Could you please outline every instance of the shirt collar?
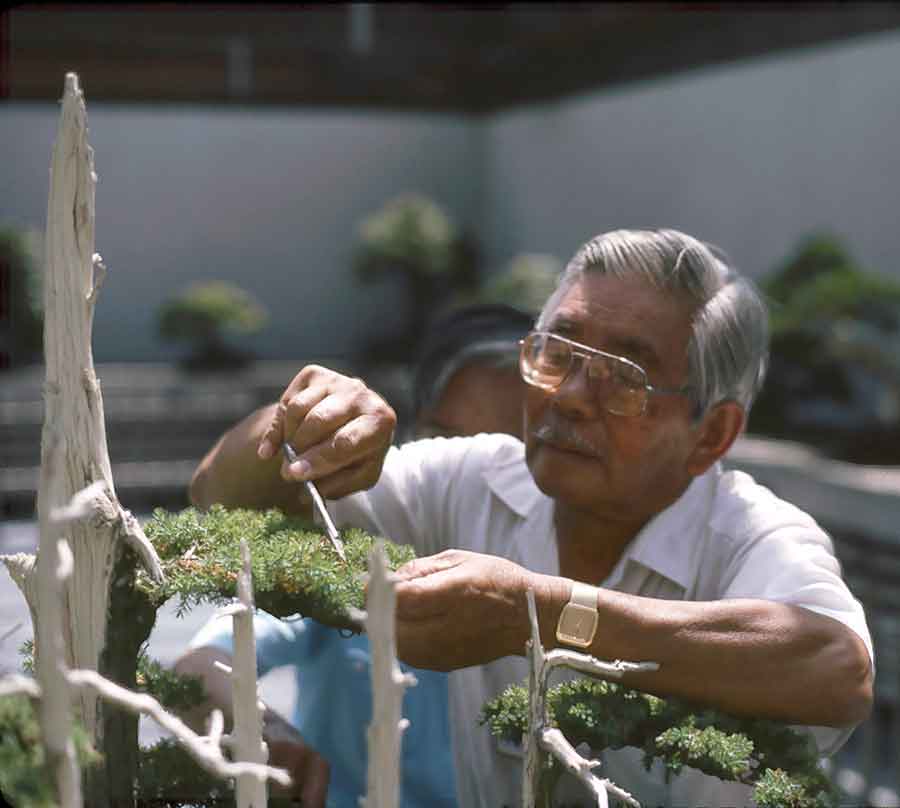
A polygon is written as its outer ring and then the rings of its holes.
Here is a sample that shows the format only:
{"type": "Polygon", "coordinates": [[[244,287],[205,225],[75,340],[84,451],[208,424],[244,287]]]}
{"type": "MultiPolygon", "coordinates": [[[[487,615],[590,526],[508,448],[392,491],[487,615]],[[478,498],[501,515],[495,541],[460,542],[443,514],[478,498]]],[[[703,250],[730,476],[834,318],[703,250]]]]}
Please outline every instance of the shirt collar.
{"type": "Polygon", "coordinates": [[[482,475],[493,494],[521,518],[526,518],[541,500],[548,498],[538,489],[524,459],[524,445],[521,445],[516,453],[488,466],[482,471],[482,475]]]}
{"type": "MultiPolygon", "coordinates": [[[[704,526],[708,523],[718,479],[722,472],[721,465],[717,463],[706,472],[693,480],[677,500],[650,520],[629,544],[605,584],[611,588],[622,578],[628,563],[637,563],[674,582],[687,591],[696,577],[697,566],[696,551],[704,526]]],[[[490,490],[508,507],[524,520],[540,502],[549,500],[537,487],[524,460],[524,445],[519,452],[485,468],[482,474],[490,490]]]]}
{"type": "Polygon", "coordinates": [[[697,556],[700,541],[711,512],[718,478],[722,474],[721,466],[717,463],[701,475],[693,479],[689,486],[677,500],[650,520],[630,543],[605,584],[612,588],[622,578],[628,563],[637,563],[674,582],[685,590],[691,589],[699,567],[697,556]]]}

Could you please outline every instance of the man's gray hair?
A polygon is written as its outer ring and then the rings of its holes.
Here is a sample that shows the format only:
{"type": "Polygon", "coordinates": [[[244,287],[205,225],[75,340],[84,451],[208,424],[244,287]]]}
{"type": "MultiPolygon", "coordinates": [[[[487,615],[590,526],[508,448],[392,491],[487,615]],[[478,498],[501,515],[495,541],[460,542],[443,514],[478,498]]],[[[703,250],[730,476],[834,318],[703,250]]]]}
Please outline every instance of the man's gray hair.
{"type": "Polygon", "coordinates": [[[586,271],[607,273],[620,278],[641,277],[661,291],[681,293],[693,305],[692,334],[688,346],[688,383],[698,419],[719,401],[734,400],[748,413],[762,385],[768,362],[769,331],[766,305],[753,283],[738,273],[720,249],[675,230],[617,230],[597,236],[584,244],[571,259],[538,319],[538,328],[543,329],[568,288],[586,271]]]}

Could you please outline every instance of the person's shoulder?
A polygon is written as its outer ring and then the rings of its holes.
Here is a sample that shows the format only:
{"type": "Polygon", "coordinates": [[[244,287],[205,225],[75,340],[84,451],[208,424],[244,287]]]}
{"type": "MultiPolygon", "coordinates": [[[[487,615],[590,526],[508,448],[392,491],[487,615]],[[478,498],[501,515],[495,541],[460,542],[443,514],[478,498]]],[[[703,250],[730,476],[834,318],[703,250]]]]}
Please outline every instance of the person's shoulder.
{"type": "Polygon", "coordinates": [[[794,534],[829,541],[826,534],[811,515],[792,503],[781,498],[746,472],[734,469],[722,472],[718,475],[710,522],[716,532],[730,535],[736,539],[757,537],[788,529],[794,534]]]}

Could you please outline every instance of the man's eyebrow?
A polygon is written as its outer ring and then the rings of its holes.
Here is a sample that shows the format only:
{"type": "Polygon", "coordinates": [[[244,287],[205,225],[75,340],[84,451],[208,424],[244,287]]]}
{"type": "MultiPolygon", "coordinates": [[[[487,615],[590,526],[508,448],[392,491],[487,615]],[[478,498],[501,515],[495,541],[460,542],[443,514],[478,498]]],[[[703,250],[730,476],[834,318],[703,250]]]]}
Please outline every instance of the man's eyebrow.
{"type": "MultiPolygon", "coordinates": [[[[602,346],[597,346],[602,350],[629,358],[643,365],[647,365],[655,369],[660,367],[659,356],[653,345],[649,342],[636,335],[610,335],[602,346]]],[[[563,316],[548,323],[547,328],[548,330],[579,342],[584,342],[580,338],[582,329],[577,322],[563,316]]]]}
{"type": "Polygon", "coordinates": [[[580,332],[580,328],[576,322],[565,317],[553,318],[546,326],[547,330],[561,335],[562,336],[567,336],[574,339],[580,332]]]}
{"type": "Polygon", "coordinates": [[[649,365],[655,369],[660,366],[660,360],[657,352],[652,344],[638,337],[630,336],[626,337],[611,337],[607,343],[606,350],[613,353],[619,353],[643,365],[649,365]]]}

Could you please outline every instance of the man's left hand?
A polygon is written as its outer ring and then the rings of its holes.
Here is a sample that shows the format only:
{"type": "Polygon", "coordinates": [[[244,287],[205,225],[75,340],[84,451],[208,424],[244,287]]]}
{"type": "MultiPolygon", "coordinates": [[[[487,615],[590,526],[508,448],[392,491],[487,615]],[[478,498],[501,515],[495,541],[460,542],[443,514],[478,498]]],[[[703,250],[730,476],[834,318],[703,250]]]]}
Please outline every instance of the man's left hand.
{"type": "Polygon", "coordinates": [[[396,619],[398,656],[412,666],[440,670],[450,670],[487,662],[502,656],[524,653],[529,631],[526,596],[527,589],[543,587],[547,577],[533,573],[510,561],[494,556],[459,550],[448,550],[433,556],[417,559],[402,566],[397,572],[399,580],[396,586],[396,619]]]}

